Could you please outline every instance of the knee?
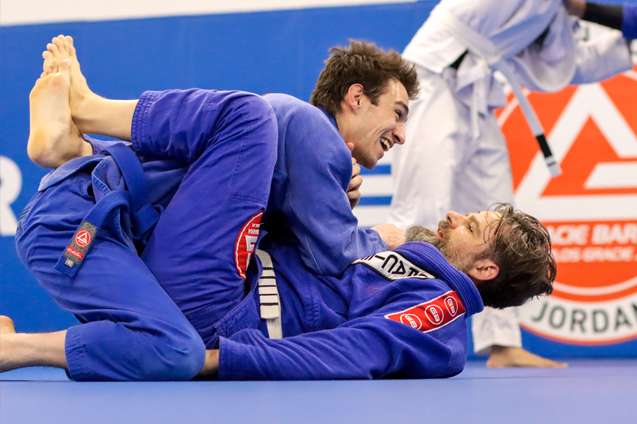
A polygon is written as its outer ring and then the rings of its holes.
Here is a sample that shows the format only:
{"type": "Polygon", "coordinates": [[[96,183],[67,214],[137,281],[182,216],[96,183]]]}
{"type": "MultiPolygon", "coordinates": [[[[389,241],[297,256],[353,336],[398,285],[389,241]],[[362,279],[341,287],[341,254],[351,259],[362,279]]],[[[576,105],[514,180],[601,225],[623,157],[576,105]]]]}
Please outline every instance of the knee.
{"type": "Polygon", "coordinates": [[[277,130],[275,114],[270,104],[262,97],[255,94],[244,92],[238,92],[232,103],[234,107],[232,108],[240,121],[241,126],[245,129],[251,129],[252,131],[268,133],[275,135],[277,130]]]}
{"type": "Polygon", "coordinates": [[[196,376],[203,368],[205,356],[205,347],[201,338],[194,329],[181,329],[169,333],[154,335],[151,344],[152,357],[147,361],[142,358],[142,372],[147,380],[189,380],[196,376]]]}

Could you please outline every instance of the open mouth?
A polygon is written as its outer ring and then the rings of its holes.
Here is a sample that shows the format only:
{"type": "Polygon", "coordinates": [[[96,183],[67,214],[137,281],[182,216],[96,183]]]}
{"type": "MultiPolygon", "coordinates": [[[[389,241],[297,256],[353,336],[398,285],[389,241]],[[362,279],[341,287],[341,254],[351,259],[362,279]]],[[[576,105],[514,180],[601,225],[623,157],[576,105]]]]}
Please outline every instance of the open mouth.
{"type": "Polygon", "coordinates": [[[390,150],[393,145],[393,143],[389,139],[385,137],[381,137],[380,141],[381,147],[382,147],[384,152],[386,152],[390,150]]]}

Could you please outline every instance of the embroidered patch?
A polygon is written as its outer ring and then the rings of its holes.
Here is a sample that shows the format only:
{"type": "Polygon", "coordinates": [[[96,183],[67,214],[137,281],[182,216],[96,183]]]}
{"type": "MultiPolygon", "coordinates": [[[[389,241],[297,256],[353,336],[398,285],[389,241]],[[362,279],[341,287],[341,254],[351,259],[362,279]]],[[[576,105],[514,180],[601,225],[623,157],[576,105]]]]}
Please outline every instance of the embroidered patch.
{"type": "Polygon", "coordinates": [[[403,256],[396,252],[392,251],[386,251],[354,261],[353,264],[364,264],[373,269],[386,278],[392,281],[407,278],[417,278],[430,279],[435,277],[417,266],[403,256]]]}
{"type": "Polygon", "coordinates": [[[259,233],[263,212],[259,212],[247,221],[242,228],[235,242],[235,263],[237,271],[242,278],[245,278],[247,269],[251,258],[252,253],[254,253],[259,234],[259,233]]]}
{"type": "Polygon", "coordinates": [[[419,304],[405,310],[385,315],[385,318],[398,322],[425,333],[441,328],[454,321],[465,313],[465,308],[458,295],[455,291],[449,291],[444,294],[426,302],[419,304]]]}
{"type": "Polygon", "coordinates": [[[73,268],[78,265],[83,261],[92,245],[97,231],[97,227],[87,221],[83,221],[77,229],[70,242],[65,249],[64,254],[64,265],[69,268],[73,268]]]}

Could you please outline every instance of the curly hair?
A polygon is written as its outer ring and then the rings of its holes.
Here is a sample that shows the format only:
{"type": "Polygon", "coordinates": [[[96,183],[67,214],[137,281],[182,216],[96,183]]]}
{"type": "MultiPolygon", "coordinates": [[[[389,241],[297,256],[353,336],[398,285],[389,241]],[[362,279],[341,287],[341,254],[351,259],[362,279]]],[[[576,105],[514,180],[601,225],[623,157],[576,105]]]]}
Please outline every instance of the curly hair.
{"type": "MultiPolygon", "coordinates": [[[[515,209],[509,204],[498,204],[491,209],[501,216],[494,224],[493,235],[486,248],[475,257],[470,258],[470,262],[481,259],[490,259],[499,266],[499,273],[494,279],[477,283],[476,286],[485,305],[497,308],[502,308],[521,305],[532,297],[552,293],[552,284],[555,279],[557,271],[556,263],[551,251],[550,234],[540,221],[532,216],[515,209]]],[[[447,252],[445,241],[438,238],[436,232],[416,225],[407,230],[407,241],[427,241],[438,248],[449,258],[452,252],[447,252]]]]}
{"type": "Polygon", "coordinates": [[[551,242],[549,232],[538,219],[530,215],[514,209],[511,204],[498,204],[492,209],[501,215],[496,227],[493,238],[489,246],[477,259],[484,258],[489,258],[499,265],[500,271],[497,277],[491,280],[480,282],[477,286],[485,305],[500,308],[521,305],[532,297],[552,293],[552,284],[556,277],[557,271],[556,263],[551,251],[551,242]]]}
{"type": "Polygon", "coordinates": [[[353,84],[359,83],[363,86],[365,94],[374,105],[378,105],[378,99],[384,92],[390,79],[394,79],[402,83],[406,90],[410,99],[416,98],[419,89],[417,77],[414,65],[406,61],[394,50],[385,51],[372,43],[363,41],[351,40],[348,47],[334,47],[330,49],[330,55],[326,61],[310,98],[310,103],[325,110],[335,116],[340,110],[340,105],[349,88],[353,84]]]}

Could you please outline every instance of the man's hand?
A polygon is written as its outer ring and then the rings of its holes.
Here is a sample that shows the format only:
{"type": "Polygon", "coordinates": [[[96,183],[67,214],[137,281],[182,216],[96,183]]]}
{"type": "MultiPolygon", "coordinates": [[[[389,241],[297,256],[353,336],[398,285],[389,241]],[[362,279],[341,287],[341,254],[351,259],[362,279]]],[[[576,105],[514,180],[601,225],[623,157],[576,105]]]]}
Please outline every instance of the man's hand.
{"type": "Polygon", "coordinates": [[[564,5],[569,14],[573,15],[580,18],[583,17],[586,10],[586,0],[563,0],[564,5]]]}
{"type": "Polygon", "coordinates": [[[352,158],[352,175],[347,191],[347,195],[350,202],[351,207],[353,208],[358,205],[361,196],[360,189],[364,178],[360,175],[360,166],[357,162],[356,159],[352,158]]]}
{"type": "Polygon", "coordinates": [[[390,249],[394,249],[406,241],[406,231],[391,224],[380,224],[372,227],[381,237],[390,249]]]}

